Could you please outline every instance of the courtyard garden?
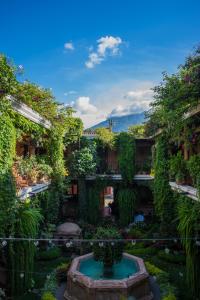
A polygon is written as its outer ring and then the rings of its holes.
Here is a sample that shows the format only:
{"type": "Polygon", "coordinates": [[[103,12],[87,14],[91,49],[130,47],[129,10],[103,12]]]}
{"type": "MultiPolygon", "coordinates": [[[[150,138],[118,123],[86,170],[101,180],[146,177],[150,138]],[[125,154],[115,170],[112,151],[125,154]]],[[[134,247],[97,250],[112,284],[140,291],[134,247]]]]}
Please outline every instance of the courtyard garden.
{"type": "MultiPolygon", "coordinates": [[[[77,259],[93,252],[89,265],[98,267],[99,279],[110,281],[114,279],[120,281],[131,278],[132,271],[115,274],[115,267],[122,262],[122,269],[132,262],[135,276],[140,272],[136,259],[141,259],[139,265],[143,263],[145,290],[150,299],[175,300],[189,300],[200,299],[200,288],[199,284],[200,268],[200,114],[199,104],[200,94],[200,49],[198,48],[179,68],[175,75],[164,74],[161,84],[154,88],[154,99],[148,112],[145,124],[138,126],[131,126],[127,132],[114,133],[110,128],[100,128],[95,130],[93,139],[88,138],[80,118],[74,117],[74,110],[57,102],[50,89],[42,88],[33,83],[20,81],[19,70],[4,56],[0,56],[0,270],[0,299],[32,300],[79,299],[69,297],[68,292],[78,294],[80,272],[71,277],[72,266],[77,259]],[[26,116],[24,111],[35,117],[26,116]]],[[[142,287],[135,292],[127,289],[117,295],[117,300],[142,299],[142,287]]],[[[87,275],[88,265],[82,265],[86,276],[96,280],[97,274],[87,275]]]]}

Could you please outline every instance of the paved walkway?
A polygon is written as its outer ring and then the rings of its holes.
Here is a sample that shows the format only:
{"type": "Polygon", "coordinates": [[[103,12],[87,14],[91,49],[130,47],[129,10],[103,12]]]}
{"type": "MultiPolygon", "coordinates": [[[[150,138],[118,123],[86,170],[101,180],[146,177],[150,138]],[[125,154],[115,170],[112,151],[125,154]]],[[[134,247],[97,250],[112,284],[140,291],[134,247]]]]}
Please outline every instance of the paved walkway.
{"type": "Polygon", "coordinates": [[[154,296],[153,300],[159,300],[161,299],[160,290],[158,285],[152,276],[151,275],[149,280],[151,289],[154,296]]]}
{"type": "Polygon", "coordinates": [[[65,300],[64,297],[64,292],[66,288],[66,283],[62,283],[58,288],[56,292],[56,299],[59,300],[65,300]]]}

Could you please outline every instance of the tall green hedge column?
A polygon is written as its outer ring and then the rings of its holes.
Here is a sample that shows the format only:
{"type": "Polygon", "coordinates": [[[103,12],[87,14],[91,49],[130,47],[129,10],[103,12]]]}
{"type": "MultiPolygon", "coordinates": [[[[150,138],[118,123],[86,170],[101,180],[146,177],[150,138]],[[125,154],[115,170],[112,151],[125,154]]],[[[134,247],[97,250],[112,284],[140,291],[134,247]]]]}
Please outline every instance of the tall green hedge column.
{"type": "Polygon", "coordinates": [[[163,234],[169,235],[170,233],[173,234],[173,225],[172,221],[174,220],[174,198],[169,183],[169,179],[168,168],[169,170],[168,161],[168,153],[167,138],[164,134],[158,139],[156,147],[155,168],[154,191],[154,201],[156,213],[160,219],[161,223],[161,230],[163,234]]]}
{"type": "Polygon", "coordinates": [[[133,179],[135,174],[135,154],[136,150],[135,145],[135,141],[134,137],[129,134],[125,132],[123,132],[119,134],[117,143],[118,145],[118,155],[119,167],[122,178],[124,183],[128,184],[132,184],[133,179]]]}
{"type": "Polygon", "coordinates": [[[117,194],[117,198],[119,210],[119,219],[121,226],[125,226],[129,224],[133,218],[133,215],[136,203],[136,195],[132,185],[135,173],[135,156],[136,150],[135,145],[135,141],[134,137],[127,133],[123,132],[118,135],[118,156],[120,172],[122,177],[122,186],[117,194]]]}
{"type": "Polygon", "coordinates": [[[51,131],[50,135],[51,135],[49,147],[49,151],[50,159],[53,170],[53,176],[51,185],[50,189],[50,193],[48,205],[48,216],[47,218],[49,223],[56,223],[58,220],[59,212],[61,212],[62,201],[63,199],[63,185],[65,173],[64,160],[64,143],[63,145],[64,131],[63,126],[57,125],[51,131]]]}
{"type": "Polygon", "coordinates": [[[178,213],[179,221],[178,230],[182,239],[182,243],[186,253],[186,271],[188,287],[195,300],[200,298],[200,287],[199,283],[200,273],[200,250],[194,239],[193,241],[190,237],[194,237],[199,235],[200,211],[200,202],[192,201],[186,197],[177,195],[178,201],[178,213]]]}
{"type": "Polygon", "coordinates": [[[14,220],[14,208],[16,196],[16,192],[15,185],[12,175],[11,170],[12,165],[15,154],[16,142],[16,134],[15,129],[11,120],[8,116],[2,114],[0,117],[0,234],[3,235],[12,233],[12,228],[14,220]]]}
{"type": "MultiPolygon", "coordinates": [[[[2,114],[0,117],[0,236],[8,236],[14,234],[15,212],[16,193],[15,184],[12,174],[11,170],[15,154],[16,142],[16,132],[12,122],[9,116],[2,114]]],[[[12,255],[13,251],[13,244],[10,242],[8,246],[10,248],[6,248],[6,254],[8,261],[8,266],[13,270],[13,259],[12,255]]],[[[14,274],[10,274],[12,278],[12,283],[14,280],[14,274]]],[[[12,285],[10,289],[13,289],[12,285]]]]}

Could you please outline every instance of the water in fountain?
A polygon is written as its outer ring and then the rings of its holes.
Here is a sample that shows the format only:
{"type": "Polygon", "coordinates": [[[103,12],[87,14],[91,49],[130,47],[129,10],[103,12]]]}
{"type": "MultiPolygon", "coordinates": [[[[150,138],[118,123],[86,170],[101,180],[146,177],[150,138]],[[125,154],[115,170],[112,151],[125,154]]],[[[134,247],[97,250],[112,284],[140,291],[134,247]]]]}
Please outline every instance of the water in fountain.
{"type": "Polygon", "coordinates": [[[96,280],[105,279],[116,279],[116,280],[130,277],[131,276],[138,272],[138,269],[136,261],[128,259],[123,257],[121,261],[117,263],[114,263],[113,267],[113,272],[107,275],[105,275],[103,262],[95,261],[94,258],[89,258],[85,260],[81,261],[79,271],[89,277],[96,280]]]}

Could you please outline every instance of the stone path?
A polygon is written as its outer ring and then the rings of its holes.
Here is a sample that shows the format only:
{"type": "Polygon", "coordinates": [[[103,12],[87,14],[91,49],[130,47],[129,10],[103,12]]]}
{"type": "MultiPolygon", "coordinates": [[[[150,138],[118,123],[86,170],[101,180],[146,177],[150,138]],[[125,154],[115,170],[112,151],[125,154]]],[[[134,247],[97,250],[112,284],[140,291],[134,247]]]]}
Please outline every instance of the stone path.
{"type": "Polygon", "coordinates": [[[66,284],[64,283],[62,283],[58,288],[56,292],[56,299],[59,300],[65,300],[63,294],[64,296],[64,292],[66,288],[66,284]]]}
{"type": "Polygon", "coordinates": [[[158,285],[155,280],[151,275],[149,279],[151,289],[154,296],[153,300],[159,300],[161,299],[160,290],[158,285]]]}

